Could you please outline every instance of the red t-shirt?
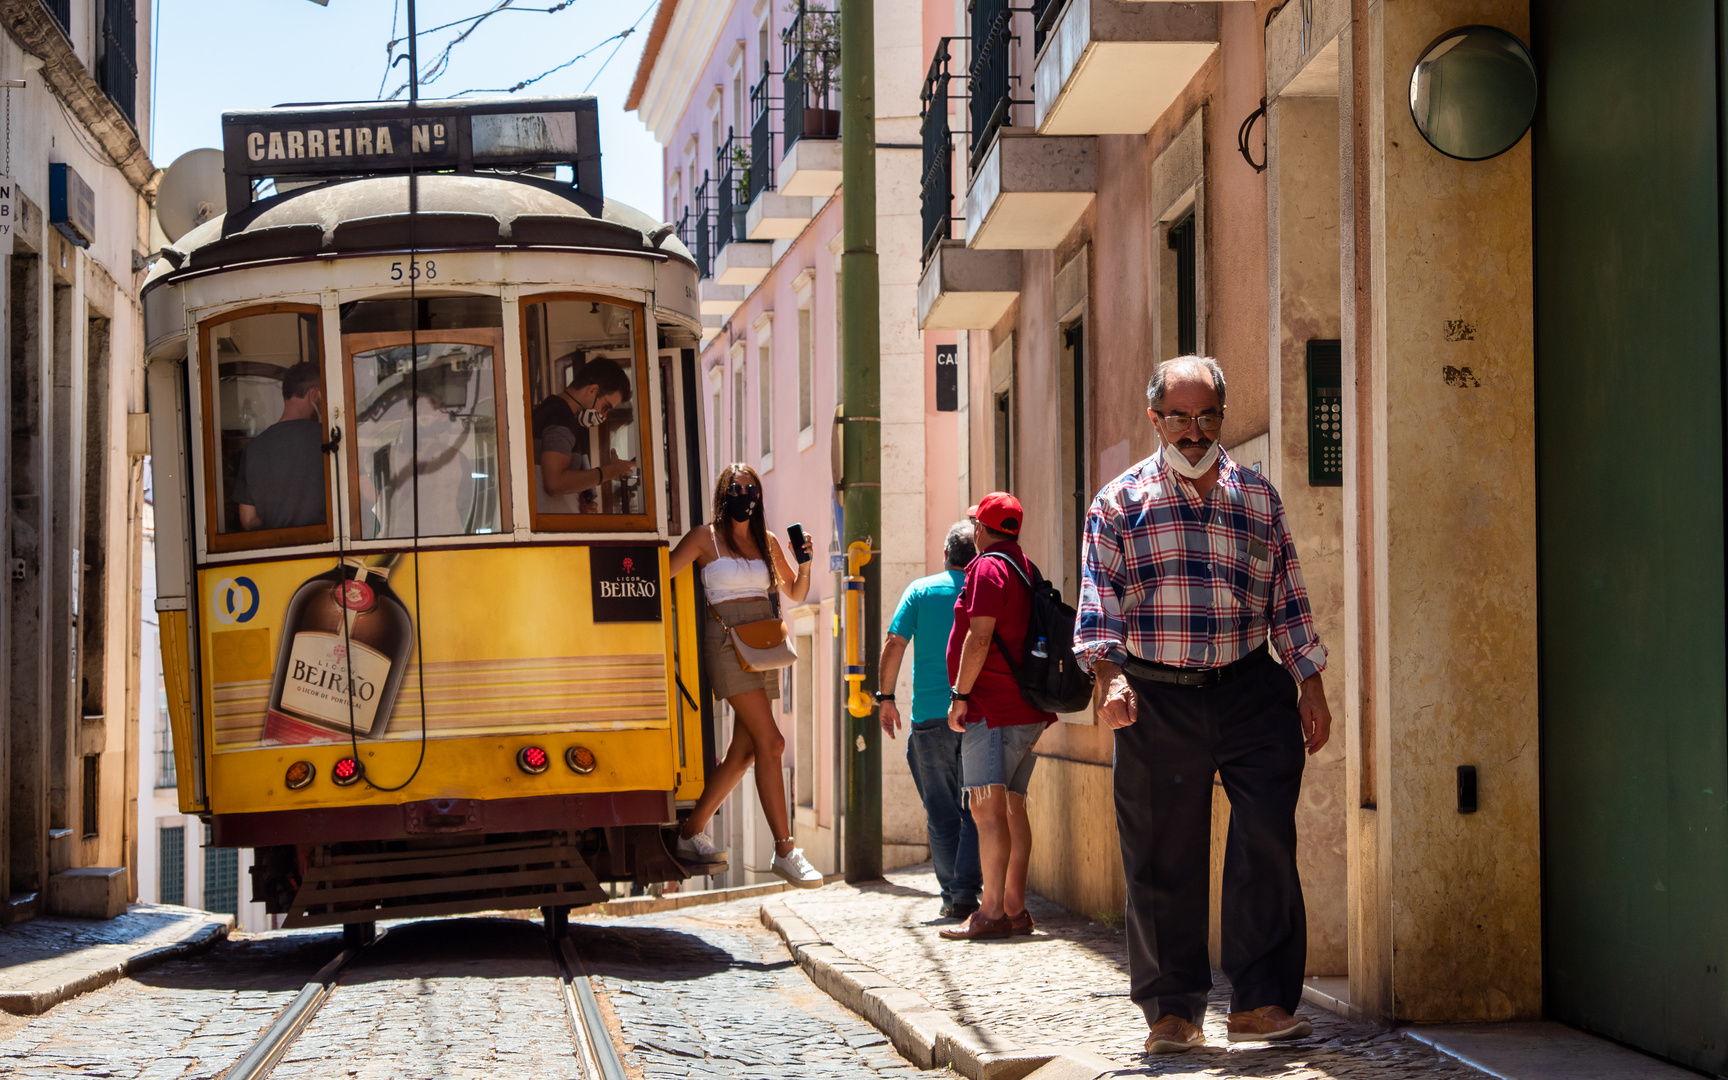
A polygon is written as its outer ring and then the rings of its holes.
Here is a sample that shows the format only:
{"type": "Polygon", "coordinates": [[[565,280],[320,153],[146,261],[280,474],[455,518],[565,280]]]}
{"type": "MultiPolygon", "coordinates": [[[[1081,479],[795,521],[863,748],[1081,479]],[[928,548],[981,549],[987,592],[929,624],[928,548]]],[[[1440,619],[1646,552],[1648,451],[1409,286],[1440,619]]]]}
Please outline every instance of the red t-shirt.
{"type": "MultiPolygon", "coordinates": [[[[955,608],[955,619],[948,644],[947,664],[951,686],[957,678],[964,642],[972,616],[995,617],[995,631],[1016,665],[1021,661],[1030,612],[1031,591],[1017,573],[999,558],[979,556],[969,565],[955,608]]],[[[1037,710],[1025,701],[1002,649],[992,642],[983,667],[969,694],[968,722],[983,718],[990,727],[1055,722],[1054,714],[1037,710]]],[[[988,550],[1008,555],[1032,577],[1032,566],[1017,543],[1006,542],[988,550]]]]}

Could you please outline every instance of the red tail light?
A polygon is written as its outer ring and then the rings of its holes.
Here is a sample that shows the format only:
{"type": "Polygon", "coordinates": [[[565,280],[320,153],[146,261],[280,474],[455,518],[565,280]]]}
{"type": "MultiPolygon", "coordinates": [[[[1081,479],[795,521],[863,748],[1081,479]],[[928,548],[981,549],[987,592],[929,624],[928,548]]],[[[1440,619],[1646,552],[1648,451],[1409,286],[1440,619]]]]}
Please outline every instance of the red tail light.
{"type": "Polygon", "coordinates": [[[531,775],[543,773],[547,769],[549,761],[548,755],[544,749],[536,746],[528,746],[522,748],[517,755],[517,764],[522,771],[531,775]]]}
{"type": "Polygon", "coordinates": [[[332,768],[332,781],[340,786],[349,786],[362,778],[364,771],[363,765],[356,759],[351,757],[345,757],[338,760],[332,768]]]}

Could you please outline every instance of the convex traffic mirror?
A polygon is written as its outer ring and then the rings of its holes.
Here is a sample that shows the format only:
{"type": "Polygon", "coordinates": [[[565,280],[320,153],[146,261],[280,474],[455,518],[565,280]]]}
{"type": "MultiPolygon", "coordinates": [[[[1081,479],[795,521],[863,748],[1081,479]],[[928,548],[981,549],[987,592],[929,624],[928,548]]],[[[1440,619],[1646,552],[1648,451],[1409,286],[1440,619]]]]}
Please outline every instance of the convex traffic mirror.
{"type": "Polygon", "coordinates": [[[1409,105],[1415,125],[1432,147],[1451,157],[1473,161],[1495,157],[1516,145],[1533,120],[1538,96],[1537,74],[1530,52],[1521,40],[1500,28],[1470,24],[1444,33],[1426,49],[1412,70],[1409,105]]]}

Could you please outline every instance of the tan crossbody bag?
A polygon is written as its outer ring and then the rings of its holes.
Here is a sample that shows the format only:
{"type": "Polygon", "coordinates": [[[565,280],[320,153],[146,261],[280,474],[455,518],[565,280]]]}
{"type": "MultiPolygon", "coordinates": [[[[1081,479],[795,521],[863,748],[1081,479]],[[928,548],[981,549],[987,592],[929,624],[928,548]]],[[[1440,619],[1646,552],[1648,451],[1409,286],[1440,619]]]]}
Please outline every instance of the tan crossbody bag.
{"type": "Polygon", "coordinates": [[[780,617],[728,626],[711,605],[710,614],[722,627],[730,638],[744,671],[749,672],[762,672],[786,668],[795,662],[797,655],[790,641],[785,622],[780,617]]]}

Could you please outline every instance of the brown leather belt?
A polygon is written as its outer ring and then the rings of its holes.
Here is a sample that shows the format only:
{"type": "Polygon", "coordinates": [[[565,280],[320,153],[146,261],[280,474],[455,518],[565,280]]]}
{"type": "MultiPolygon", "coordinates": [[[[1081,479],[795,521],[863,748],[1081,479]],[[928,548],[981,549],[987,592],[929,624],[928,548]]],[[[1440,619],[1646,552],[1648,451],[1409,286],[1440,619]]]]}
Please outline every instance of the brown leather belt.
{"type": "Polygon", "coordinates": [[[1269,657],[1268,646],[1263,643],[1247,655],[1229,664],[1210,668],[1183,668],[1155,663],[1130,655],[1122,666],[1122,670],[1133,679],[1192,688],[1204,688],[1230,681],[1244,674],[1249,667],[1269,657]]]}

